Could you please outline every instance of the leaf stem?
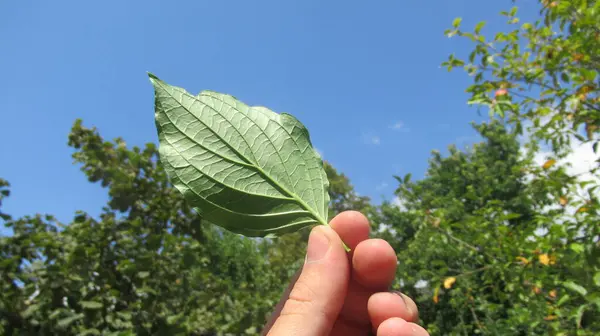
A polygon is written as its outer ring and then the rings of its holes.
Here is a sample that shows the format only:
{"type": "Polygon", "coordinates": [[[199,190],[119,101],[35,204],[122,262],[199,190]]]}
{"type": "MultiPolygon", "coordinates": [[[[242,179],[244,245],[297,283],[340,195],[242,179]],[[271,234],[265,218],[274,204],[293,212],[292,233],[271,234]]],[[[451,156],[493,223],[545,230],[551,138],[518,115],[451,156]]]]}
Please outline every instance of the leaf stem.
{"type": "Polygon", "coordinates": [[[346,252],[350,252],[352,250],[342,241],[343,246],[346,252]]]}
{"type": "MultiPolygon", "coordinates": [[[[315,219],[321,224],[330,227],[329,223],[315,211],[303,200],[294,193],[289,190],[283,185],[274,179],[269,176],[258,164],[255,164],[256,169],[264,176],[269,179],[277,186],[297,202],[305,209],[312,214],[315,219]]],[[[346,252],[350,252],[351,250],[342,240],[343,247],[346,252]]]]}
{"type": "MultiPolygon", "coordinates": [[[[344,248],[344,249],[347,253],[352,251],[351,250],[348,246],[347,246],[343,240],[342,239],[342,244],[344,248]]],[[[321,221],[321,225],[325,225],[326,226],[331,227],[331,226],[320,218],[319,219],[320,223],[321,221]]]]}

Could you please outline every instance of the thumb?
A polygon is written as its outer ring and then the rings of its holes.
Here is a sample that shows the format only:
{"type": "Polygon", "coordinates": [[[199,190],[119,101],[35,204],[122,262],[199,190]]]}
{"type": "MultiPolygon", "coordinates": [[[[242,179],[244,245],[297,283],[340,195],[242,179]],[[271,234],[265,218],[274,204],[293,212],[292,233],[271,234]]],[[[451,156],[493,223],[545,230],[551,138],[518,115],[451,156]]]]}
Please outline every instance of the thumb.
{"type": "Polygon", "coordinates": [[[343,248],[341,240],[335,231],[329,227],[321,226],[314,227],[309,237],[305,263],[297,280],[289,292],[284,305],[274,324],[268,334],[269,336],[292,335],[327,335],[331,330],[343,305],[349,280],[349,264],[347,255],[343,248]]]}

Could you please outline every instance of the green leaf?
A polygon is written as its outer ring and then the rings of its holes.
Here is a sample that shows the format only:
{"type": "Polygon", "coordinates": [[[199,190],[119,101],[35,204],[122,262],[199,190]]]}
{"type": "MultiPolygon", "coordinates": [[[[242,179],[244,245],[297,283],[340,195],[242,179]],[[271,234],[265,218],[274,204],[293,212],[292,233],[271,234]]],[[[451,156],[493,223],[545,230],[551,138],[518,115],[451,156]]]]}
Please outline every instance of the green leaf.
{"type": "Polygon", "coordinates": [[[565,303],[570,300],[571,297],[567,294],[565,294],[559,299],[556,305],[559,307],[563,305],[565,303]]]}
{"type": "Polygon", "coordinates": [[[578,328],[582,327],[581,326],[581,321],[586,308],[587,308],[587,305],[581,305],[576,311],[574,315],[575,321],[578,328]]]}
{"type": "Polygon", "coordinates": [[[84,317],[84,314],[80,313],[80,314],[73,315],[62,319],[57,322],[57,326],[61,328],[63,328],[67,327],[73,323],[74,322],[84,317]]]}
{"type": "Polygon", "coordinates": [[[40,306],[39,304],[31,304],[21,313],[24,318],[28,318],[34,314],[35,312],[39,310],[40,306]]]}
{"type": "Polygon", "coordinates": [[[455,18],[452,23],[452,25],[454,28],[458,28],[460,25],[462,21],[462,18],[458,17],[460,18],[455,18]]]}
{"type": "Polygon", "coordinates": [[[479,34],[482,28],[485,26],[486,22],[485,21],[481,21],[483,22],[479,22],[476,26],[474,31],[476,33],[474,34],[479,34]]]}
{"type": "Polygon", "coordinates": [[[593,82],[595,79],[597,74],[597,70],[584,69],[580,69],[580,70],[583,74],[585,79],[588,81],[593,82]]]}
{"type": "Polygon", "coordinates": [[[577,253],[581,253],[584,252],[584,246],[582,244],[578,243],[573,243],[569,245],[570,249],[577,253]]]}
{"type": "Polygon", "coordinates": [[[571,281],[566,281],[562,283],[564,287],[578,293],[579,294],[583,296],[587,295],[587,290],[583,287],[571,281]]]}
{"type": "Polygon", "coordinates": [[[146,271],[142,271],[137,273],[138,277],[142,279],[147,278],[150,274],[150,273],[146,271]]]}
{"type": "Polygon", "coordinates": [[[596,272],[593,277],[594,283],[595,283],[597,287],[598,285],[600,288],[600,272],[596,272]]]}
{"type": "Polygon", "coordinates": [[[155,115],[160,145],[160,159],[176,189],[182,193],[190,205],[196,209],[204,219],[238,234],[254,237],[273,237],[296,231],[307,226],[317,224],[327,225],[329,197],[328,193],[329,183],[320,157],[311,143],[308,131],[295,117],[285,113],[278,114],[264,107],[251,107],[228,95],[205,90],[195,97],[183,89],[168,85],[150,73],[150,77],[155,89],[155,115]]]}
{"type": "Polygon", "coordinates": [[[167,324],[172,325],[177,323],[177,322],[181,317],[181,315],[179,314],[177,315],[172,315],[167,317],[166,320],[167,324]]]}
{"type": "Polygon", "coordinates": [[[48,319],[53,320],[60,316],[65,310],[60,308],[55,310],[48,316],[48,319]]]}
{"type": "Polygon", "coordinates": [[[83,308],[88,309],[100,309],[103,307],[102,303],[94,301],[81,301],[80,303],[83,308]]]}

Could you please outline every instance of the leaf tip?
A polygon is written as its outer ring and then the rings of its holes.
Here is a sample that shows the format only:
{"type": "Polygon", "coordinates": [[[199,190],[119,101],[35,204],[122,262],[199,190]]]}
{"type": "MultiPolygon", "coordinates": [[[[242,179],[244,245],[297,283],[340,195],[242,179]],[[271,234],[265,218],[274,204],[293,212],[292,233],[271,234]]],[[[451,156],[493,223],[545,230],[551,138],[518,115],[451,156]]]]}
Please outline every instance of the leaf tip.
{"type": "Polygon", "coordinates": [[[157,76],[150,72],[147,72],[147,74],[152,84],[156,85],[158,83],[156,82],[161,82],[161,81],[157,76]]]}

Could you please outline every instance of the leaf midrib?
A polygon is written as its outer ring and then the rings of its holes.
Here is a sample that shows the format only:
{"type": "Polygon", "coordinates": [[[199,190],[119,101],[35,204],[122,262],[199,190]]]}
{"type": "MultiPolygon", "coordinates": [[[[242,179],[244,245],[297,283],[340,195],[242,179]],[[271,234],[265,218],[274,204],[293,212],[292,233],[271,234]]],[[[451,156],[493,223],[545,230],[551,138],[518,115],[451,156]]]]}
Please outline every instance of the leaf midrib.
{"type": "MultiPolygon", "coordinates": [[[[295,143],[298,148],[300,148],[299,144],[289,131],[285,128],[283,124],[282,125],[281,117],[274,121],[279,124],[289,137],[295,143]]],[[[325,203],[326,197],[326,195],[327,191],[324,191],[322,196],[323,198],[323,206],[324,210],[323,215],[327,216],[328,210],[327,212],[328,205],[326,201],[325,203]]],[[[310,182],[310,178],[309,172],[310,170],[308,166],[306,166],[306,172],[305,177],[307,174],[310,182]]],[[[321,173],[318,174],[320,180],[323,185],[325,182],[321,173]]],[[[257,112],[263,114],[263,116],[266,112],[262,110],[256,110],[257,112]]],[[[306,151],[306,148],[304,151],[300,151],[303,156],[306,151]]],[[[313,197],[316,190],[312,189],[313,197]]],[[[298,127],[294,125],[293,127],[298,127]]],[[[307,149],[310,150],[310,148],[307,149]]],[[[311,183],[312,185],[312,180],[311,183]]]]}
{"type": "MultiPolygon", "coordinates": [[[[166,142],[188,165],[192,167],[201,174],[210,180],[218,184],[231,189],[237,189],[223,181],[221,181],[214,177],[206,173],[191,163],[174,144],[169,141],[166,136],[162,136],[166,142]]],[[[255,193],[245,190],[243,190],[244,193],[255,196],[276,199],[289,201],[294,199],[290,197],[278,197],[271,195],[261,194],[255,193]]],[[[256,169],[256,166],[250,164],[246,164],[242,166],[256,169]]],[[[208,200],[195,192],[192,188],[190,188],[197,196],[202,198],[208,200]]],[[[174,125],[175,125],[169,116],[166,118],[174,125]]],[[[196,180],[196,178],[185,184],[191,183],[196,180]]],[[[226,160],[224,157],[217,154],[216,155],[226,160]]],[[[184,132],[180,131],[182,133],[189,138],[184,132]]],[[[175,170],[176,166],[171,165],[175,170]]],[[[178,126],[174,126],[179,130],[180,130],[178,126]]]]}
{"type": "MultiPolygon", "coordinates": [[[[260,132],[262,132],[275,151],[281,162],[286,173],[286,176],[290,185],[292,184],[291,176],[279,151],[270,136],[260,127],[256,121],[252,119],[248,114],[244,116],[257,127],[260,132]]],[[[241,133],[237,129],[234,124],[223,115],[220,110],[217,109],[202,102],[197,96],[192,96],[195,100],[214,110],[214,111],[225,119],[228,124],[236,130],[248,145],[252,152],[252,147],[248,143],[241,133]]],[[[214,99],[219,100],[222,104],[227,106],[231,109],[243,114],[237,107],[230,104],[221,98],[215,97],[209,94],[204,94],[204,95],[214,99]]],[[[253,152],[254,162],[259,169],[258,162],[253,152]]],[[[252,107],[247,106],[249,110],[252,107]]],[[[282,128],[281,124],[277,123],[282,128]]],[[[201,92],[199,95],[203,95],[201,92]]],[[[272,118],[267,118],[270,120],[272,118]]]]}

